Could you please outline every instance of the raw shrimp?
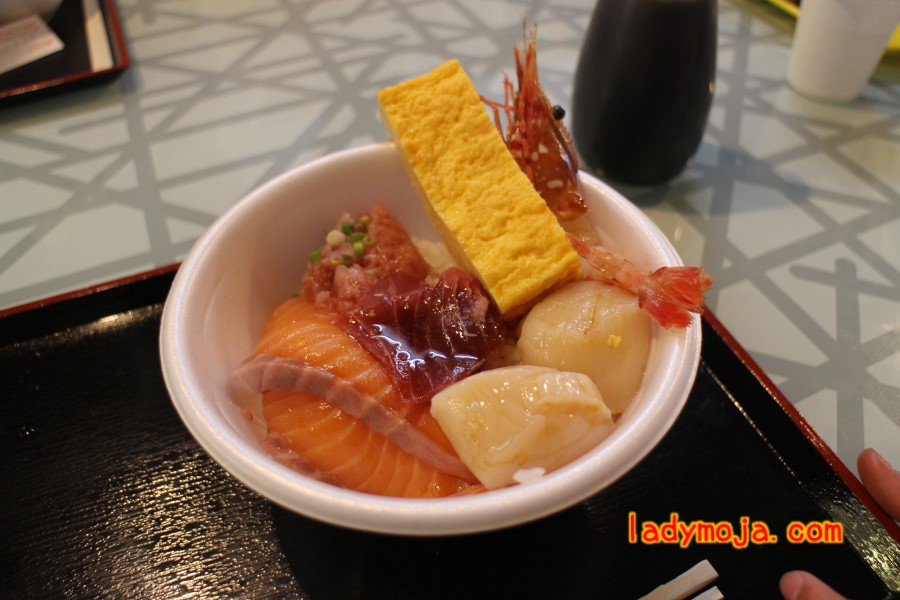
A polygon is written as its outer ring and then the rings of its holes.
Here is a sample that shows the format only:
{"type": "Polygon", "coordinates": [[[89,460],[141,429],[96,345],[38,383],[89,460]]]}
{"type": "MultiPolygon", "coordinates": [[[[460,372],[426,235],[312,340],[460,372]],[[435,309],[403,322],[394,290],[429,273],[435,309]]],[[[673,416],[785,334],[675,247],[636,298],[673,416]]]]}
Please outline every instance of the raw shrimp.
{"type": "Polygon", "coordinates": [[[652,272],[643,271],[629,261],[597,246],[592,245],[568,232],[567,237],[580,256],[598,272],[594,275],[596,279],[622,288],[638,296],[639,306],[664,327],[684,327],[691,323],[691,313],[703,313],[704,293],[712,284],[711,276],[700,267],[662,267],[652,272]]]}
{"type": "Polygon", "coordinates": [[[539,83],[536,54],[536,27],[526,28],[526,48],[523,54],[517,46],[515,53],[518,90],[514,89],[508,77],[504,79],[504,101],[500,103],[481,98],[493,111],[495,122],[511,154],[567,231],[570,241],[581,257],[599,271],[597,278],[635,294],[639,300],[639,305],[664,327],[684,327],[690,323],[690,313],[702,313],[705,293],[713,281],[707,272],[697,267],[663,267],[652,273],[643,272],[630,262],[599,247],[593,227],[586,223],[586,208],[578,177],[578,160],[570,138],[561,120],[564,115],[562,109],[551,105],[539,83]],[[506,112],[507,128],[504,134],[500,117],[500,110],[506,112]]]}
{"type": "Polygon", "coordinates": [[[562,122],[565,113],[561,107],[551,105],[539,83],[537,68],[536,47],[537,26],[530,28],[530,37],[526,37],[526,48],[523,54],[517,46],[515,54],[518,89],[514,90],[508,77],[504,77],[504,101],[500,103],[482,97],[483,101],[492,109],[496,125],[513,157],[560,221],[570,221],[582,216],[586,211],[578,177],[578,160],[569,135],[562,122]],[[507,126],[505,134],[500,117],[500,110],[505,111],[507,126]]]}

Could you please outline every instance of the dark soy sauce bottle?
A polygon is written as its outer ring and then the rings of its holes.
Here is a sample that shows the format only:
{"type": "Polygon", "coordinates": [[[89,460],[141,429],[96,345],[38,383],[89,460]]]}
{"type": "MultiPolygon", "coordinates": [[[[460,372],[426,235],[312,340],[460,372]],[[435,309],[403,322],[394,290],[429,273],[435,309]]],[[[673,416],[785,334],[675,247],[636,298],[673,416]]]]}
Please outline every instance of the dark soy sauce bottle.
{"type": "Polygon", "coordinates": [[[574,80],[572,133],[577,150],[584,164],[600,176],[628,184],[653,184],[667,181],[680,173],[697,150],[704,131],[713,97],[717,45],[716,0],[598,0],[582,48],[574,80]]]}

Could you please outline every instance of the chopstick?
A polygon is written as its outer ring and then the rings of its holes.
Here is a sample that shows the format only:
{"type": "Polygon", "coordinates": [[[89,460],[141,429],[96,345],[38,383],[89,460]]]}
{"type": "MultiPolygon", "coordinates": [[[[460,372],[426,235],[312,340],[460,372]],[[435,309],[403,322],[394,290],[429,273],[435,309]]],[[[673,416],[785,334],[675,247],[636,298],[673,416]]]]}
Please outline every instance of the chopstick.
{"type": "MultiPolygon", "coordinates": [[[[719,575],[708,560],[703,560],[674,579],[656,588],[648,594],[644,596],[639,600],[684,600],[716,580],[719,575]]],[[[714,586],[692,600],[715,600],[724,598],[718,588],[714,586]]]]}
{"type": "Polygon", "coordinates": [[[724,596],[719,589],[715,585],[707,590],[696,596],[691,600],[723,600],[724,596]]]}

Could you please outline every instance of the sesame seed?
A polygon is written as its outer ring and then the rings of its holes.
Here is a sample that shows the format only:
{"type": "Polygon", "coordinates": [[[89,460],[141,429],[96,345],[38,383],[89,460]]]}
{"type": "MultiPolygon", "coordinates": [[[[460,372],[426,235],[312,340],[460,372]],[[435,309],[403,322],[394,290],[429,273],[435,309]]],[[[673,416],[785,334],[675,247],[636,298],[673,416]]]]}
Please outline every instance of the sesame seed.
{"type": "Polygon", "coordinates": [[[547,184],[547,188],[552,189],[556,189],[560,188],[564,185],[562,181],[558,179],[550,180],[547,184]]]}

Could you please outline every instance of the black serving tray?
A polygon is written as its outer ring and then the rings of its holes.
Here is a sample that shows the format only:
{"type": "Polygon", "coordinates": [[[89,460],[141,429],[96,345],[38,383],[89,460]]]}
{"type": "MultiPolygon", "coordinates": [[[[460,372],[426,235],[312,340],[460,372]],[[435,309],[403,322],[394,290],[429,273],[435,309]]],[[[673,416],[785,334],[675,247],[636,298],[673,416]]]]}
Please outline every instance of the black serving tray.
{"type": "Polygon", "coordinates": [[[114,0],[98,0],[99,9],[102,14],[113,62],[109,67],[95,70],[91,64],[87,38],[84,27],[85,19],[82,0],[64,0],[54,15],[47,24],[65,44],[63,50],[22,66],[0,75],[0,106],[9,105],[90,84],[105,82],[118,76],[131,64],[121,23],[114,0]]]}
{"type": "Polygon", "coordinates": [[[180,422],[163,385],[157,348],[160,313],[175,270],[174,266],[100,288],[0,312],[0,486],[0,596],[7,598],[438,598],[638,598],[706,558],[719,573],[716,584],[726,598],[778,598],[777,580],[787,569],[813,570],[844,593],[859,599],[897,598],[900,585],[900,532],[710,313],[703,319],[703,361],[687,405],[669,434],[643,462],[608,489],[568,510],[530,524],[490,533],[452,537],[407,538],[356,532],[313,521],[275,506],[234,480],[206,455],[180,422]],[[628,513],[633,511],[638,520],[661,523],[677,512],[682,521],[728,521],[737,526],[741,516],[766,523],[781,538],[777,543],[737,549],[726,544],[648,545],[628,541],[628,513]],[[846,541],[838,544],[790,544],[781,537],[789,521],[843,523],[846,541]]]}

